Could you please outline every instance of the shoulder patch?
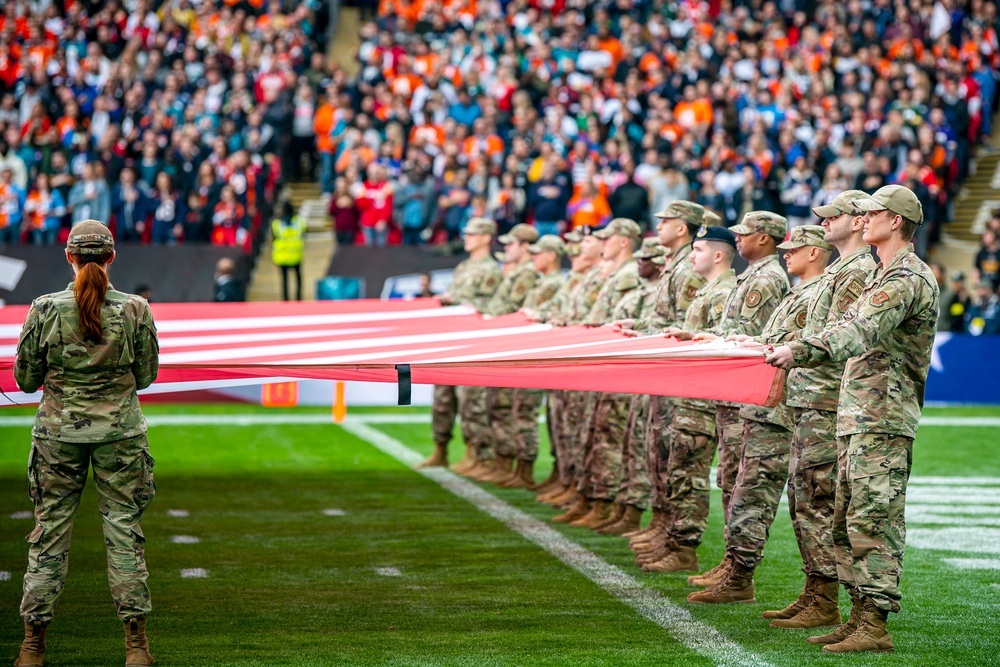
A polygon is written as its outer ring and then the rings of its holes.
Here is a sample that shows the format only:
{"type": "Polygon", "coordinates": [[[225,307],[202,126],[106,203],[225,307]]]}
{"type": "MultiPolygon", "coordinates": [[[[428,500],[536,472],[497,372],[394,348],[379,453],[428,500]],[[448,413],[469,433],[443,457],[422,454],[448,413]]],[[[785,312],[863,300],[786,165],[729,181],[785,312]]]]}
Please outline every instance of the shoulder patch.
{"type": "Polygon", "coordinates": [[[874,292],[868,299],[869,304],[875,308],[882,309],[892,307],[901,303],[901,297],[895,288],[885,287],[874,292]]]}
{"type": "Polygon", "coordinates": [[[747,295],[745,299],[745,303],[747,307],[753,308],[757,306],[761,303],[762,299],[762,295],[760,291],[756,290],[751,290],[747,295]]]}
{"type": "Polygon", "coordinates": [[[865,286],[863,282],[854,277],[848,284],[845,289],[845,293],[842,299],[838,302],[837,307],[841,312],[845,312],[858,298],[863,293],[865,286]]]}
{"type": "Polygon", "coordinates": [[[795,318],[795,323],[798,328],[802,330],[805,326],[807,321],[807,312],[804,310],[799,312],[795,318]]]}
{"type": "Polygon", "coordinates": [[[685,298],[689,301],[694,299],[696,295],[698,290],[697,286],[693,284],[689,284],[686,288],[684,294],[685,298]]]}

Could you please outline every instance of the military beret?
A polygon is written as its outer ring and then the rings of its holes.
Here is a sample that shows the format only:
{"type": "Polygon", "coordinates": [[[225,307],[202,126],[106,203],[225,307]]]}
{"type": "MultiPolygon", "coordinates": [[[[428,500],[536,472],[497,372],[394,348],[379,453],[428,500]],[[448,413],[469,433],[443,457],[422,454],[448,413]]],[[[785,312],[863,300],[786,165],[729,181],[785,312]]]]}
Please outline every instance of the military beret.
{"type": "Polygon", "coordinates": [[[695,240],[720,242],[728,244],[735,248],[736,246],[736,241],[734,233],[728,229],[722,226],[701,226],[696,235],[695,240]]]}

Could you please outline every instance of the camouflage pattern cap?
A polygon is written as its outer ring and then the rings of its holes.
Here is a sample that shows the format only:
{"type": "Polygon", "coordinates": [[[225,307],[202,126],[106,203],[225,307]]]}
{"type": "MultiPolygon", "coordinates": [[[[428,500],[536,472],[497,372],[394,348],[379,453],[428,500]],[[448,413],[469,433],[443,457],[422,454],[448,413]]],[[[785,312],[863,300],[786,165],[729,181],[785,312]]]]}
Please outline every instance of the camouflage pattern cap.
{"type": "Polygon", "coordinates": [[[702,220],[705,212],[705,208],[699,204],[684,200],[678,200],[673,202],[664,209],[654,214],[656,218],[676,219],[680,219],[687,223],[694,225],[698,225],[702,224],[702,220]]]}
{"type": "Polygon", "coordinates": [[[494,251],[493,254],[494,259],[502,264],[508,261],[506,253],[503,251],[494,251]]]}
{"type": "Polygon", "coordinates": [[[581,243],[585,235],[580,229],[575,229],[570,231],[563,235],[563,237],[566,243],[581,243]]]}
{"type": "Polygon", "coordinates": [[[745,235],[757,233],[763,233],[779,239],[785,239],[787,227],[787,218],[769,211],[751,211],[744,216],[740,224],[730,228],[731,232],[738,235],[745,235]]]}
{"type": "Polygon", "coordinates": [[[637,240],[641,237],[641,230],[638,224],[633,220],[626,218],[614,218],[603,228],[594,232],[593,236],[602,240],[609,238],[612,236],[617,235],[637,240]]]}
{"type": "Polygon", "coordinates": [[[533,243],[537,241],[539,237],[537,229],[530,225],[522,223],[516,225],[506,234],[499,237],[498,240],[503,245],[514,242],[524,242],[533,243]]]}
{"type": "Polygon", "coordinates": [[[649,237],[644,239],[640,248],[633,253],[633,257],[637,259],[652,260],[659,258],[663,258],[670,252],[668,248],[659,244],[657,237],[649,237]]]}
{"type": "Polygon", "coordinates": [[[496,223],[488,218],[478,217],[473,217],[468,222],[463,230],[463,234],[488,234],[492,236],[496,234],[496,223]]]}
{"type": "Polygon", "coordinates": [[[924,221],[924,216],[921,203],[917,197],[910,189],[900,185],[887,185],[877,190],[867,199],[854,201],[855,206],[864,211],[873,211],[888,210],[895,214],[900,215],[912,221],[918,225],[922,225],[924,221]]]}
{"type": "Polygon", "coordinates": [[[723,226],[723,218],[712,210],[705,208],[702,223],[707,226],[723,226]]]}
{"type": "Polygon", "coordinates": [[[736,241],[734,233],[729,229],[723,226],[706,226],[702,225],[695,236],[695,241],[709,241],[725,243],[736,249],[736,241]]]}
{"type": "Polygon", "coordinates": [[[796,226],[790,233],[788,240],[778,245],[777,248],[783,250],[789,250],[809,246],[817,247],[826,250],[833,251],[833,246],[824,240],[824,227],[817,225],[796,226]]]}
{"type": "Polygon", "coordinates": [[[869,199],[870,195],[860,190],[848,190],[839,194],[827,205],[812,208],[813,213],[821,219],[836,217],[843,214],[862,215],[863,211],[853,204],[856,201],[869,199]]]}
{"type": "Polygon", "coordinates": [[[544,235],[539,238],[537,242],[527,248],[530,254],[536,254],[548,251],[555,252],[560,258],[566,254],[566,247],[562,239],[556,235],[544,235]]]}
{"type": "Polygon", "coordinates": [[[102,255],[114,251],[114,240],[110,230],[101,222],[94,220],[85,220],[73,226],[68,237],[66,249],[72,254],[79,255],[102,255]]]}

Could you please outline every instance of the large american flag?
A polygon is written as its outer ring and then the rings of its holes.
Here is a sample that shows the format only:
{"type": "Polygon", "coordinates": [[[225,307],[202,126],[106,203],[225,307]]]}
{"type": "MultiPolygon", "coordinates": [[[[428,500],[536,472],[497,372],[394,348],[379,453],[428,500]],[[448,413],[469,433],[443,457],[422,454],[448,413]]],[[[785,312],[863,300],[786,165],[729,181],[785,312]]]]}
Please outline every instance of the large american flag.
{"type": "MultiPolygon", "coordinates": [[[[465,305],[444,307],[435,298],[406,301],[363,300],[332,302],[216,304],[151,304],[160,342],[159,380],[145,392],[158,393],[303,379],[397,383],[408,368],[412,383],[476,386],[498,386],[653,394],[773,405],[780,396],[784,375],[764,363],[762,354],[727,343],[682,343],[660,336],[628,338],[608,327],[557,327],[532,321],[521,313],[486,319],[465,305]]],[[[19,393],[12,372],[17,342],[28,307],[10,306],[0,309],[0,387],[5,392],[4,403],[30,403],[40,396],[19,393]]]]}

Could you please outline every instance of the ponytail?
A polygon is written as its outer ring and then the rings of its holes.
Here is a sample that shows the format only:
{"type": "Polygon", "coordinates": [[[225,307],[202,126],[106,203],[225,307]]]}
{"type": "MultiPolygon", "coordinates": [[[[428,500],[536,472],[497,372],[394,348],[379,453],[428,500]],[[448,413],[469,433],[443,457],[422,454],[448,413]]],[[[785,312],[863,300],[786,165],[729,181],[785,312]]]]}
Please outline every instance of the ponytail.
{"type": "Polygon", "coordinates": [[[104,255],[73,255],[74,262],[79,267],[74,286],[74,295],[78,307],[81,332],[85,340],[99,342],[102,338],[101,310],[109,284],[109,281],[105,266],[112,257],[112,252],[104,255]]]}

